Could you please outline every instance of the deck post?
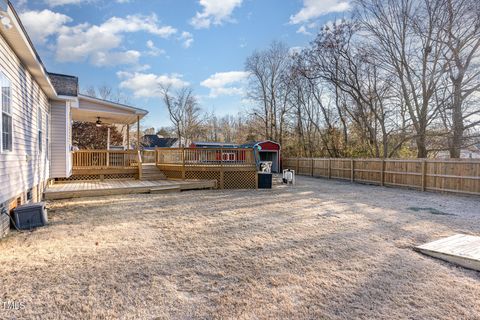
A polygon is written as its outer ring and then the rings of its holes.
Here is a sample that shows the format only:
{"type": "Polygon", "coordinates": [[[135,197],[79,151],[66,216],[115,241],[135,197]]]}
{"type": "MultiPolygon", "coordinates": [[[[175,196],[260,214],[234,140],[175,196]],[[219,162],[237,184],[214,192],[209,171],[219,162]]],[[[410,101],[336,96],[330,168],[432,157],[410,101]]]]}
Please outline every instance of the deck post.
{"type": "Polygon", "coordinates": [[[111,132],[110,127],[107,127],[107,147],[106,162],[107,168],[110,164],[110,151],[109,153],[110,147],[110,136],[111,132]]]}
{"type": "Polygon", "coordinates": [[[182,151],[182,179],[184,180],[186,179],[186,175],[185,160],[185,149],[183,146],[182,151]]]}
{"type": "Polygon", "coordinates": [[[137,150],[140,150],[140,117],[141,116],[137,115],[137,150]]]}
{"type": "Polygon", "coordinates": [[[224,175],[223,158],[223,148],[221,148],[220,151],[220,189],[224,189],[224,175]]]}

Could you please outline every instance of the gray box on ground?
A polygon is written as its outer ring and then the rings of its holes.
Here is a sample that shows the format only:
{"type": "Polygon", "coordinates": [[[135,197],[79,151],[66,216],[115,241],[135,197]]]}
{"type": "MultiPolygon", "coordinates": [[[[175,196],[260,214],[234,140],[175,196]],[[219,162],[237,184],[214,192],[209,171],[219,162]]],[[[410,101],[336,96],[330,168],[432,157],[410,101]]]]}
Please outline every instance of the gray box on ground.
{"type": "Polygon", "coordinates": [[[18,229],[30,229],[46,225],[48,221],[47,213],[44,202],[39,202],[20,206],[14,209],[14,217],[15,223],[18,229]]]}

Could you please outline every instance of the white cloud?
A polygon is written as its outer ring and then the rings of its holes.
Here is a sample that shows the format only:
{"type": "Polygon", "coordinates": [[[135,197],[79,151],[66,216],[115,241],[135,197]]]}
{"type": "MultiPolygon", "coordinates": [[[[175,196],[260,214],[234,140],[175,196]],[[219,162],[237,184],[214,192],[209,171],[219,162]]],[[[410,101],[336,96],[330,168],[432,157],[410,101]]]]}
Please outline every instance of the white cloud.
{"type": "Polygon", "coordinates": [[[83,2],[87,2],[84,0],[46,0],[44,1],[48,6],[53,7],[66,5],[73,4],[79,4],[83,2]]]}
{"type": "Polygon", "coordinates": [[[158,75],[151,73],[145,73],[137,72],[133,73],[122,71],[116,73],[117,75],[122,80],[119,88],[131,90],[134,94],[135,97],[140,98],[157,97],[161,96],[160,86],[170,86],[173,88],[181,88],[189,85],[190,84],[182,79],[182,75],[173,73],[174,74],[166,74],[158,75]]]}
{"type": "Polygon", "coordinates": [[[51,11],[47,9],[40,11],[27,11],[20,14],[21,21],[27,30],[29,35],[34,43],[41,44],[45,43],[50,35],[56,34],[60,28],[64,26],[67,23],[73,21],[69,16],[51,11]]]}
{"type": "Polygon", "coordinates": [[[149,48],[149,50],[147,53],[147,55],[153,56],[157,56],[166,54],[166,51],[162,49],[156,47],[153,41],[152,40],[148,40],[146,43],[147,48],[149,48]]]}
{"type": "Polygon", "coordinates": [[[138,64],[141,53],[135,50],[129,50],[122,52],[97,52],[92,55],[91,60],[92,64],[99,66],[104,66],[125,65],[127,64],[132,65],[138,64]]]}
{"type": "Polygon", "coordinates": [[[235,8],[241,6],[243,0],[199,0],[199,4],[204,7],[203,8],[202,12],[196,12],[196,14],[190,21],[191,25],[198,29],[209,28],[212,24],[219,25],[226,21],[231,20],[231,14],[235,8]]]}
{"type": "Polygon", "coordinates": [[[246,81],[248,77],[248,72],[240,71],[232,71],[228,72],[224,72],[216,73],[212,75],[207,79],[201,82],[201,85],[205,87],[210,89],[209,97],[216,97],[222,95],[239,95],[243,94],[244,90],[243,86],[246,81]]]}
{"type": "MultiPolygon", "coordinates": [[[[141,55],[139,51],[122,48],[124,35],[128,33],[145,32],[163,38],[168,38],[178,31],[171,26],[161,26],[155,13],[149,16],[137,15],[130,15],[124,18],[113,17],[99,25],[93,25],[86,23],[71,26],[67,24],[73,21],[69,16],[51,11],[46,9],[42,11],[26,11],[21,14],[22,21],[34,42],[43,44],[47,42],[50,36],[56,36],[55,50],[57,60],[61,62],[71,62],[88,61],[97,66],[129,64],[137,64],[141,55]]],[[[165,52],[161,49],[155,48],[152,41],[149,54],[159,55],[165,52]]]]}
{"type": "Polygon", "coordinates": [[[58,35],[56,49],[56,56],[59,61],[64,62],[75,62],[88,60],[94,64],[99,65],[133,64],[138,62],[139,52],[132,50],[111,52],[122,46],[124,33],[146,32],[163,38],[167,38],[178,31],[170,26],[160,26],[156,15],[146,16],[136,15],[132,15],[125,18],[112,17],[101,25],[80,24],[72,27],[64,26],[58,29],[58,35]],[[112,59],[107,61],[108,56],[112,59]]]}
{"type": "Polygon", "coordinates": [[[321,16],[329,13],[338,12],[343,12],[349,10],[351,7],[348,0],[303,0],[303,8],[299,12],[294,15],[290,17],[290,24],[297,24],[304,23],[317,18],[321,16]]]}
{"type": "Polygon", "coordinates": [[[182,44],[184,48],[188,48],[193,44],[194,38],[193,40],[193,35],[189,32],[184,31],[179,38],[179,40],[183,42],[182,44]]]}
{"type": "Polygon", "coordinates": [[[306,35],[311,35],[313,34],[308,31],[306,26],[305,25],[301,25],[303,26],[300,26],[298,30],[295,32],[300,33],[306,35]]]}

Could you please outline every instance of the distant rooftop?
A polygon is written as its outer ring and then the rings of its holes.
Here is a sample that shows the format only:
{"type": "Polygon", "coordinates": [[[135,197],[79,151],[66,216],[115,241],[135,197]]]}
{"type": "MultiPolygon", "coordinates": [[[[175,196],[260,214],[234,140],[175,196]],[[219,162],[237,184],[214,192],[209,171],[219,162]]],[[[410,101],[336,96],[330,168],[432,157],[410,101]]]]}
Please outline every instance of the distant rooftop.
{"type": "Polygon", "coordinates": [[[197,147],[217,147],[231,148],[235,148],[239,147],[239,145],[234,143],[222,142],[204,142],[196,141],[192,143],[197,147]]]}
{"type": "Polygon", "coordinates": [[[168,148],[173,146],[178,140],[178,138],[170,138],[158,137],[160,136],[153,134],[149,134],[151,135],[144,135],[142,138],[142,145],[147,148],[168,148]]]}

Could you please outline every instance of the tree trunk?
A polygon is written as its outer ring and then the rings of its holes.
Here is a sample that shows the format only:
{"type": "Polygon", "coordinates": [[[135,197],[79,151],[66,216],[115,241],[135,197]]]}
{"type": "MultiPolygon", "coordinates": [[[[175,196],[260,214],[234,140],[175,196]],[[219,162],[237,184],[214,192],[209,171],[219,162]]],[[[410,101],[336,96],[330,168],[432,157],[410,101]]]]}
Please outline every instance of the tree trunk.
{"type": "Polygon", "coordinates": [[[417,158],[427,158],[428,153],[427,151],[425,137],[425,133],[420,133],[416,139],[417,149],[417,158]]]}
{"type": "Polygon", "coordinates": [[[454,83],[453,90],[453,101],[452,110],[453,108],[452,117],[452,137],[450,143],[450,158],[460,158],[461,150],[463,142],[464,128],[462,109],[461,94],[461,85],[458,83],[454,83]]]}

